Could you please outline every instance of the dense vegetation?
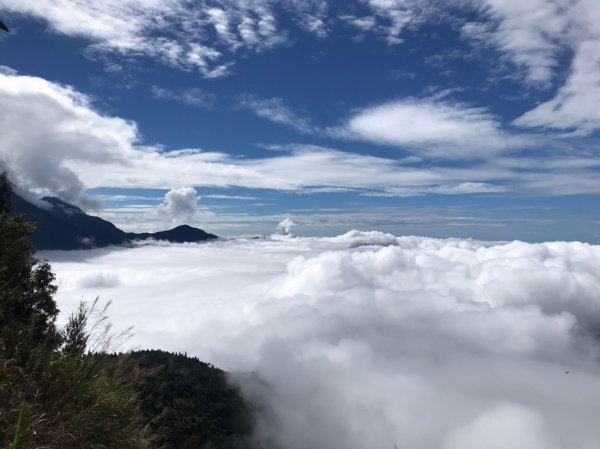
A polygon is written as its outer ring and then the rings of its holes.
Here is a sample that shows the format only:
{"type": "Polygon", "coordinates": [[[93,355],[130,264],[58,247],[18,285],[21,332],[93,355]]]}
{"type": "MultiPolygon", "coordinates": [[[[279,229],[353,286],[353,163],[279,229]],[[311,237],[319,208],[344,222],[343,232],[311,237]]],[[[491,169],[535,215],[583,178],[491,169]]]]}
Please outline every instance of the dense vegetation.
{"type": "Polygon", "coordinates": [[[252,415],[237,390],[228,384],[225,372],[194,358],[162,351],[142,351],[129,354],[127,362],[136,370],[145,373],[137,384],[141,408],[152,433],[161,447],[185,449],[200,448],[224,449],[245,448],[252,447],[249,439],[253,428],[252,415]]]}
{"type": "Polygon", "coordinates": [[[224,372],[194,359],[158,351],[147,351],[115,356],[106,354],[110,339],[103,313],[96,314],[94,307],[83,304],[73,313],[64,329],[57,329],[55,322],[59,310],[53,298],[56,291],[55,278],[49,263],[35,259],[29,238],[36,228],[25,221],[23,216],[10,216],[10,185],[3,173],[0,177],[0,447],[13,449],[72,448],[98,449],[159,448],[211,448],[218,449],[251,447],[249,440],[252,429],[251,415],[237,391],[228,385],[224,372]]]}

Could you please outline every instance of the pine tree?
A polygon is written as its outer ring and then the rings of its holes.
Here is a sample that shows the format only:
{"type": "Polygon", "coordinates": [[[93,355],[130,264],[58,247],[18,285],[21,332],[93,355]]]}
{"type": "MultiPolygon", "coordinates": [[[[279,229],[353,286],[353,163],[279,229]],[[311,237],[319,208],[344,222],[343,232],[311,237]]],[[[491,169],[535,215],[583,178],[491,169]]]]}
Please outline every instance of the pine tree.
{"type": "Polygon", "coordinates": [[[58,309],[53,297],[56,292],[55,277],[48,262],[36,260],[29,238],[35,227],[25,221],[24,216],[10,216],[11,185],[3,173],[0,177],[0,447],[17,447],[21,449],[55,448],[70,449],[147,449],[150,443],[142,418],[136,393],[131,383],[125,380],[119,361],[105,354],[85,354],[89,334],[85,328],[91,310],[84,304],[72,315],[63,333],[57,330],[55,324],[58,309]]]}
{"type": "Polygon", "coordinates": [[[5,173],[0,176],[0,334],[3,338],[6,351],[13,357],[23,343],[33,347],[42,342],[58,345],[59,340],[55,325],[58,309],[53,297],[56,292],[55,277],[47,261],[37,261],[29,237],[35,230],[35,226],[26,222],[23,216],[10,216],[11,203],[10,198],[12,189],[5,173]]]}

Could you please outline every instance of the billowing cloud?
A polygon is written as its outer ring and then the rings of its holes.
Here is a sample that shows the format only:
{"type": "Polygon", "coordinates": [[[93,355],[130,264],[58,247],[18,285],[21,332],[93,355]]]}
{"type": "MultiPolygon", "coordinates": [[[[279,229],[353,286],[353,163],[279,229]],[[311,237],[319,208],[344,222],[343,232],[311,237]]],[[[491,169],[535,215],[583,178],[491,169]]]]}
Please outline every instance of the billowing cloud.
{"type": "Polygon", "coordinates": [[[189,220],[193,217],[196,212],[199,198],[195,189],[191,187],[182,187],[184,188],[173,189],[166,193],[164,201],[160,208],[160,212],[166,215],[171,221],[178,222],[189,220]]]}
{"type": "Polygon", "coordinates": [[[91,108],[89,98],[71,88],[35,77],[0,74],[0,89],[3,105],[0,115],[0,130],[4,137],[0,146],[0,157],[10,171],[14,181],[23,188],[51,192],[70,202],[86,202],[82,195],[85,185],[71,167],[67,166],[66,161],[85,161],[91,164],[127,164],[127,158],[131,153],[133,144],[138,138],[137,126],[133,123],[119,118],[102,116],[91,108]]]}
{"type": "Polygon", "coordinates": [[[287,217],[277,225],[277,232],[281,235],[288,236],[292,236],[296,225],[292,219],[288,217],[287,217]]]}
{"type": "MultiPolygon", "coordinates": [[[[352,449],[377,447],[467,449],[511,447],[527,449],[594,448],[600,438],[597,417],[600,412],[600,387],[597,334],[600,302],[600,247],[581,243],[487,243],[459,239],[441,240],[356,231],[338,237],[223,241],[201,245],[148,246],[110,252],[94,250],[83,253],[46,253],[57,272],[61,287],[57,299],[65,315],[82,299],[78,279],[103,270],[119,272],[120,285],[97,292],[113,300],[111,316],[118,328],[136,327],[131,346],[156,347],[192,354],[231,371],[250,373],[235,376],[247,397],[261,409],[258,432],[261,439],[289,449],[342,447],[352,449]]],[[[92,300],[97,293],[88,288],[85,293],[92,300]]]]}

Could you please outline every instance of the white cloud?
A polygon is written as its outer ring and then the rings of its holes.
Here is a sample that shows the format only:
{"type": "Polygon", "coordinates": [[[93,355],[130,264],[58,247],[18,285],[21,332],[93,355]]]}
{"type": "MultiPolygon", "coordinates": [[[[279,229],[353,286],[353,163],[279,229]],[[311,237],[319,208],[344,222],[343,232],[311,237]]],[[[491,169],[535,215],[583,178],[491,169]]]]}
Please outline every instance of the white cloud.
{"type": "Polygon", "coordinates": [[[278,234],[286,236],[293,236],[294,228],[295,230],[296,224],[292,219],[288,217],[285,218],[285,219],[278,224],[277,229],[278,234]]]}
{"type": "Polygon", "coordinates": [[[404,31],[411,26],[415,27],[426,21],[432,10],[436,9],[438,14],[443,13],[443,8],[437,7],[431,0],[361,0],[367,4],[375,16],[379,19],[377,27],[371,29],[385,36],[387,43],[391,45],[400,44],[404,41],[401,36],[404,31]]]}
{"type": "Polygon", "coordinates": [[[485,0],[471,2],[482,10],[493,22],[478,30],[484,35],[468,34],[473,37],[487,40],[495,45],[511,59],[517,65],[525,68],[527,79],[531,82],[547,86],[555,76],[558,65],[558,58],[565,44],[564,40],[565,34],[569,26],[571,6],[573,2],[560,0],[532,0],[525,2],[521,2],[513,0],[485,0]]]}
{"type": "Polygon", "coordinates": [[[158,147],[141,147],[136,124],[118,118],[108,117],[95,111],[87,97],[71,88],[33,77],[0,75],[0,89],[5,107],[0,113],[0,129],[5,137],[0,144],[0,156],[12,173],[16,183],[26,188],[51,192],[69,201],[77,201],[84,187],[125,187],[170,188],[173,184],[196,186],[236,186],[293,190],[311,187],[337,187],[360,186],[380,187],[399,183],[433,183],[447,176],[434,171],[401,167],[392,160],[342,152],[320,147],[292,147],[271,157],[256,159],[241,159],[222,153],[187,150],[164,152],[158,147]]]}
{"type": "Polygon", "coordinates": [[[531,110],[514,123],[522,126],[553,128],[564,131],[573,131],[577,134],[588,134],[600,128],[600,120],[595,105],[600,98],[598,78],[600,59],[600,32],[597,25],[600,20],[600,11],[596,0],[450,0],[443,2],[432,0],[362,0],[368,5],[376,21],[354,21],[353,16],[346,16],[346,20],[361,28],[385,35],[389,44],[403,43],[402,34],[408,30],[413,30],[431,21],[444,22],[454,27],[460,27],[464,37],[472,41],[476,47],[489,46],[497,48],[509,63],[521,70],[517,75],[529,85],[545,89],[553,88],[564,72],[564,58],[572,53],[570,68],[565,84],[559,87],[554,97],[531,110]],[[478,21],[464,21],[475,10],[481,14],[478,21]]]}
{"type": "Polygon", "coordinates": [[[519,126],[552,128],[584,135],[600,128],[600,118],[594,105],[600,100],[599,68],[600,62],[600,32],[597,25],[600,18],[600,10],[595,0],[532,0],[527,2],[498,0],[486,0],[482,2],[473,2],[492,22],[475,26],[467,24],[468,36],[494,44],[511,60],[526,71],[526,80],[543,88],[550,88],[562,73],[561,60],[571,51],[573,55],[569,72],[564,85],[559,88],[554,97],[531,110],[515,121],[519,126]]]}
{"type": "Polygon", "coordinates": [[[474,182],[463,182],[458,184],[433,186],[411,187],[404,187],[384,189],[383,191],[370,192],[362,193],[363,196],[386,197],[405,197],[429,194],[439,194],[450,195],[471,194],[494,193],[506,192],[506,187],[486,183],[474,182]]]}
{"type": "Polygon", "coordinates": [[[93,289],[112,288],[117,286],[120,284],[120,280],[118,274],[111,271],[102,270],[95,272],[88,272],[79,278],[77,282],[78,287],[85,289],[93,289]]]}
{"type": "Polygon", "coordinates": [[[132,151],[132,144],[139,138],[136,124],[119,118],[102,116],[91,108],[89,98],[69,87],[49,82],[40,78],[0,74],[0,89],[3,105],[0,115],[0,127],[3,137],[0,147],[0,157],[9,169],[15,182],[22,188],[53,192],[68,201],[81,201],[85,199],[82,195],[84,184],[75,172],[65,164],[66,160],[87,162],[91,164],[105,164],[115,163],[127,165],[132,151]]]}
{"type": "Polygon", "coordinates": [[[458,157],[477,158],[485,158],[494,153],[504,150],[523,148],[535,142],[531,137],[510,134],[502,130],[499,120],[485,109],[437,99],[412,99],[408,98],[393,101],[361,110],[349,119],[344,128],[331,130],[332,134],[348,138],[354,138],[417,150],[428,156],[454,158],[458,157]]]}
{"type": "Polygon", "coordinates": [[[402,34],[432,21],[448,23],[452,26],[459,26],[464,36],[479,48],[483,46],[491,46],[499,50],[508,62],[522,71],[517,75],[529,85],[545,89],[553,88],[564,72],[564,58],[572,52],[573,57],[565,84],[559,87],[554,98],[536,107],[515,122],[520,126],[553,128],[564,131],[573,131],[577,134],[588,134],[600,128],[600,122],[595,105],[600,98],[598,78],[600,59],[600,32],[597,25],[600,20],[600,11],[596,0],[451,0],[444,2],[432,0],[363,0],[374,15],[362,18],[342,15],[342,19],[366,31],[384,34],[389,44],[398,44],[403,42],[402,34]],[[477,10],[481,15],[478,21],[465,22],[465,16],[477,10]]]}
{"type": "Polygon", "coordinates": [[[523,144],[523,137],[503,134],[490,115],[480,109],[409,101],[392,103],[360,112],[340,132],[347,138],[360,138],[410,146],[409,150],[426,157],[471,157],[467,166],[443,167],[422,158],[393,159],[340,151],[332,148],[307,145],[281,145],[267,157],[241,158],[225,153],[189,149],[166,151],[158,146],[143,146],[135,123],[120,118],[103,115],[94,108],[88,97],[72,88],[34,77],[0,74],[0,92],[4,106],[0,113],[0,159],[18,186],[45,194],[50,193],[85,206],[94,206],[82,193],[85,188],[104,187],[169,189],[174,185],[225,187],[233,186],[251,188],[305,191],[364,189],[386,192],[410,192],[469,193],[504,189],[555,195],[599,192],[598,164],[591,154],[596,150],[592,147],[585,147],[586,155],[553,153],[551,158],[544,156],[521,158],[498,157],[486,162],[481,151],[496,152],[523,144]],[[416,115],[431,126],[430,132],[421,123],[409,128],[401,128],[402,120],[409,124],[416,115]]]}
{"type": "Polygon", "coordinates": [[[0,7],[9,14],[21,14],[46,21],[53,32],[90,40],[88,55],[114,53],[131,57],[144,56],[154,58],[166,64],[188,70],[195,69],[210,79],[230,74],[235,60],[241,51],[263,51],[292,41],[281,25],[290,19],[308,32],[324,38],[329,32],[330,23],[340,19],[357,27],[362,31],[382,35],[390,45],[401,43],[406,30],[414,30],[431,21],[444,22],[456,27],[461,26],[464,36],[472,40],[477,46],[490,45],[498,49],[510,62],[524,71],[522,78],[532,85],[549,89],[561,77],[564,55],[573,52],[573,63],[566,83],[551,100],[526,114],[517,124],[554,128],[588,133],[600,126],[593,105],[599,95],[595,77],[600,37],[597,24],[600,19],[596,0],[532,0],[525,2],[514,0],[451,0],[444,2],[433,0],[361,0],[370,13],[362,16],[353,15],[356,4],[336,8],[326,0],[299,1],[295,0],[234,0],[228,1],[204,0],[191,7],[186,0],[79,0],[0,0],[0,7]],[[481,12],[478,21],[465,23],[463,18],[475,10],[481,12]],[[578,110],[579,103],[585,106],[578,110]]]}
{"type": "Polygon", "coordinates": [[[600,39],[595,42],[584,42],[579,45],[575,54],[570,74],[565,83],[557,92],[554,98],[537,106],[514,121],[516,125],[528,127],[541,127],[562,130],[573,136],[578,136],[590,134],[596,130],[600,129],[600,111],[597,106],[600,102],[600,39]]]}
{"type": "Polygon", "coordinates": [[[202,196],[204,197],[202,198],[220,199],[229,200],[237,200],[248,201],[255,200],[259,199],[259,198],[255,196],[243,195],[238,195],[218,194],[207,194],[202,196]]]}
{"type": "Polygon", "coordinates": [[[197,210],[197,207],[199,198],[196,191],[193,187],[181,187],[183,188],[173,189],[166,193],[163,204],[160,207],[160,212],[164,214],[173,222],[180,222],[192,219],[197,210]]]}
{"type": "Polygon", "coordinates": [[[240,98],[238,107],[251,110],[258,116],[278,124],[289,126],[297,131],[301,133],[308,134],[316,132],[316,128],[311,124],[309,120],[296,112],[281,98],[269,98],[265,99],[250,95],[245,95],[240,98]]]}
{"type": "MultiPolygon", "coordinates": [[[[600,247],[579,243],[485,243],[468,240],[441,240],[376,233],[352,232],[339,237],[224,241],[202,245],[145,246],[131,250],[45,253],[57,272],[61,287],[57,299],[65,317],[82,298],[78,279],[100,271],[118,271],[120,284],[98,292],[114,301],[110,315],[118,328],[137,327],[131,345],[186,352],[231,371],[254,372],[259,382],[244,374],[236,378],[261,411],[259,433],[281,447],[296,449],[311,447],[393,447],[463,449],[486,447],[569,448],[594,448],[600,436],[596,418],[600,412],[600,388],[597,331],[600,290],[600,247]]],[[[86,294],[92,300],[97,293],[88,288],[86,294]]]]}
{"type": "Polygon", "coordinates": [[[327,21],[328,17],[327,16],[330,8],[329,4],[329,0],[284,0],[283,4],[288,4],[289,7],[296,12],[297,16],[296,20],[300,27],[311,33],[312,33],[321,38],[327,37],[328,32],[327,21]]]}
{"type": "Polygon", "coordinates": [[[358,16],[348,15],[340,17],[340,19],[348,23],[365,32],[373,30],[376,24],[376,18],[372,16],[358,16]]]}
{"type": "Polygon", "coordinates": [[[518,404],[507,403],[496,406],[484,412],[464,428],[458,430],[450,437],[448,442],[444,445],[444,449],[479,449],[483,447],[490,449],[504,449],[508,447],[516,449],[552,449],[558,447],[547,438],[549,431],[545,428],[543,418],[537,413],[518,404]],[[493,440],[488,437],[494,435],[493,440]]]}
{"type": "MultiPolygon", "coordinates": [[[[208,78],[220,77],[230,73],[231,57],[237,50],[261,51],[287,43],[287,32],[278,28],[276,12],[280,2],[273,0],[235,0],[231,1],[203,0],[192,5],[184,0],[0,0],[0,6],[6,13],[27,15],[47,22],[52,31],[69,36],[84,38],[91,42],[90,52],[113,53],[135,57],[140,55],[154,58],[166,64],[188,70],[195,69],[208,78]],[[213,31],[216,35],[216,39],[209,38],[213,31]]],[[[327,9],[327,3],[323,1],[299,2],[290,0],[284,3],[287,11],[308,31],[322,36],[325,32],[324,15],[327,9]]]]}
{"type": "Polygon", "coordinates": [[[18,71],[10,67],[2,65],[0,65],[0,74],[12,76],[14,76],[18,75],[18,71]]]}
{"type": "Polygon", "coordinates": [[[202,108],[209,109],[213,107],[217,101],[217,96],[214,94],[198,88],[191,88],[178,91],[174,91],[156,86],[152,86],[151,91],[154,97],[161,99],[164,99],[178,101],[187,105],[202,108]]]}

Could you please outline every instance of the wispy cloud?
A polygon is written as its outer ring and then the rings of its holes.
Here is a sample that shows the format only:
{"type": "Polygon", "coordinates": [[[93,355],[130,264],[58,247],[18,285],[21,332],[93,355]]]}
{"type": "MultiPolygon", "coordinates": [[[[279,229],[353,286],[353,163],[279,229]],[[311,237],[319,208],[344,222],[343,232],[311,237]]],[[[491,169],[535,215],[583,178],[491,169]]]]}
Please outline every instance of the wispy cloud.
{"type": "Polygon", "coordinates": [[[406,197],[430,194],[457,195],[464,194],[478,194],[499,193],[506,192],[506,188],[502,186],[478,182],[462,182],[457,184],[431,186],[409,187],[401,187],[385,189],[381,191],[371,192],[365,192],[361,194],[362,196],[383,197],[406,197]]]}
{"type": "Polygon", "coordinates": [[[252,95],[247,94],[240,97],[238,104],[239,108],[252,110],[258,116],[278,124],[289,126],[299,132],[305,134],[310,134],[318,131],[307,118],[295,111],[281,98],[262,98],[252,95]]]}
{"type": "Polygon", "coordinates": [[[344,138],[364,140],[413,150],[426,156],[446,158],[485,158],[494,153],[531,146],[535,141],[534,137],[505,132],[498,119],[490,113],[487,109],[436,98],[426,98],[422,99],[408,98],[393,101],[357,111],[342,128],[330,128],[330,134],[344,138]]]}
{"type": "MultiPolygon", "coordinates": [[[[599,168],[588,147],[581,156],[568,148],[562,153],[556,151],[523,157],[513,158],[503,151],[507,148],[519,148],[522,142],[518,136],[506,135],[486,111],[478,108],[412,101],[387,104],[358,112],[342,130],[352,138],[408,147],[420,157],[394,158],[347,152],[334,148],[302,144],[278,146],[279,151],[264,157],[242,158],[222,152],[187,149],[168,151],[157,145],[144,145],[135,123],[116,117],[107,116],[96,111],[88,97],[72,88],[34,77],[0,74],[0,92],[5,109],[12,112],[0,114],[0,154],[3,164],[17,184],[40,193],[55,193],[69,201],[85,201],[84,189],[98,187],[128,187],[169,189],[180,185],[192,186],[239,187],[295,191],[358,190],[393,192],[469,193],[498,191],[531,192],[558,195],[600,192],[599,168]],[[449,157],[469,158],[465,164],[440,164],[439,159],[449,157]],[[483,157],[491,152],[498,155],[492,161],[483,157]]],[[[283,121],[292,120],[294,116],[283,114],[283,121]]]]}
{"type": "Polygon", "coordinates": [[[217,194],[206,194],[201,196],[204,198],[216,199],[233,200],[237,200],[246,201],[257,200],[258,198],[259,197],[244,195],[237,195],[217,194]]]}
{"type": "MultiPolygon", "coordinates": [[[[0,7],[8,13],[28,15],[47,22],[51,30],[58,33],[90,40],[90,52],[113,53],[134,57],[141,55],[159,60],[166,64],[188,70],[195,69],[209,79],[226,75],[230,72],[231,57],[237,50],[262,51],[288,42],[287,32],[278,27],[275,7],[279,3],[271,0],[236,0],[227,2],[204,0],[193,5],[184,0],[83,0],[75,2],[68,0],[0,0],[0,7]],[[216,39],[209,38],[214,33],[216,39]]],[[[315,0],[307,3],[291,1],[285,2],[284,7],[294,15],[298,15],[305,29],[320,34],[324,33],[322,17],[326,10],[326,2],[315,0]]]]}
{"type": "Polygon", "coordinates": [[[565,137],[571,136],[575,137],[588,135],[600,129],[600,111],[598,107],[600,103],[600,38],[598,41],[581,43],[577,49],[569,77],[553,98],[546,102],[542,103],[515,120],[515,124],[519,126],[551,129],[563,132],[565,137]]]}
{"type": "Polygon", "coordinates": [[[525,2],[507,2],[487,0],[473,3],[483,13],[484,21],[466,24],[467,34],[477,40],[495,46],[509,60],[524,70],[527,84],[544,89],[553,88],[562,75],[561,67],[565,54],[572,53],[571,65],[564,84],[558,88],[555,97],[537,106],[516,120],[515,124],[520,126],[545,128],[578,135],[588,134],[600,128],[600,118],[594,105],[600,101],[599,65],[600,61],[600,32],[597,25],[600,18],[600,12],[596,0],[581,0],[570,2],[547,0],[533,0],[525,2]]]}
{"type": "Polygon", "coordinates": [[[375,24],[371,27],[370,18],[365,21],[353,22],[353,24],[361,27],[365,26],[376,33],[382,35],[389,45],[396,45],[404,42],[403,34],[407,29],[416,28],[425,22],[434,14],[439,17],[446,14],[444,7],[432,0],[360,0],[369,7],[375,20],[375,24]]]}
{"type": "Polygon", "coordinates": [[[218,100],[217,95],[198,88],[192,88],[180,90],[174,90],[163,88],[156,86],[152,86],[151,91],[154,97],[162,99],[177,101],[187,105],[206,109],[210,109],[215,106],[218,100]]]}

